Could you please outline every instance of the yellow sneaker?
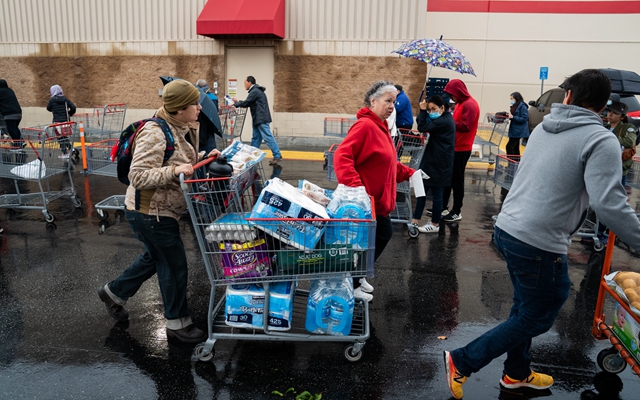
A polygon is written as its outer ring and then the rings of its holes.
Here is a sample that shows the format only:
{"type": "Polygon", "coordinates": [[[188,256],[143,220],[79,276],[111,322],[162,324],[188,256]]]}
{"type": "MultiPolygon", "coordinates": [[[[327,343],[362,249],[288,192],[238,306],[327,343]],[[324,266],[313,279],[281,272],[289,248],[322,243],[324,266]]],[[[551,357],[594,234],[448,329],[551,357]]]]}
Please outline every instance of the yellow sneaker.
{"type": "Polygon", "coordinates": [[[530,376],[522,380],[515,380],[504,374],[500,382],[503,387],[511,389],[523,388],[524,387],[536,389],[546,389],[553,385],[554,381],[552,377],[548,375],[535,372],[536,371],[531,371],[530,376]]]}
{"type": "Polygon", "coordinates": [[[444,358],[446,374],[447,382],[452,395],[456,399],[462,399],[463,395],[462,385],[467,381],[467,377],[461,374],[456,368],[454,364],[451,356],[448,351],[444,351],[444,358]]]}

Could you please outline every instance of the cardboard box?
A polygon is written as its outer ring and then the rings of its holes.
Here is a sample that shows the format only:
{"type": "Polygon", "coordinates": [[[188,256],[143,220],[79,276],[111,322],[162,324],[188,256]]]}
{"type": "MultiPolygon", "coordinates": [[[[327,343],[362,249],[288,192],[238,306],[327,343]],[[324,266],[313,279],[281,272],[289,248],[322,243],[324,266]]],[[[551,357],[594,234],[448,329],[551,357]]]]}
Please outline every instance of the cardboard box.
{"type": "Polygon", "coordinates": [[[612,330],[630,352],[636,361],[640,362],[640,324],[635,320],[633,316],[617,303],[616,303],[613,326],[612,324],[612,330]]]}
{"type": "Polygon", "coordinates": [[[277,270],[279,274],[288,274],[295,275],[311,273],[334,272],[348,272],[353,271],[361,264],[362,252],[353,250],[351,245],[327,245],[321,244],[322,248],[310,251],[301,251],[292,247],[284,246],[281,250],[277,252],[277,270]]]}

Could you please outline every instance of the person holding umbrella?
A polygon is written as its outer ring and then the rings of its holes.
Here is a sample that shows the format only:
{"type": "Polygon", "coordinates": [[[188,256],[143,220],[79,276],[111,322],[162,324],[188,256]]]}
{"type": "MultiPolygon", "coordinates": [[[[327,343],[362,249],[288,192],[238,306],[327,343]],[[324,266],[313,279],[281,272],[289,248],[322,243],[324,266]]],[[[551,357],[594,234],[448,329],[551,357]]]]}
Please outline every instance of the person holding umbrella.
{"type": "Polygon", "coordinates": [[[627,115],[628,110],[628,106],[620,101],[618,96],[612,95],[612,99],[611,104],[607,106],[607,123],[606,127],[611,130],[618,139],[622,150],[622,181],[623,187],[626,183],[627,174],[633,163],[633,156],[636,152],[636,133],[635,126],[629,122],[627,115]]]}

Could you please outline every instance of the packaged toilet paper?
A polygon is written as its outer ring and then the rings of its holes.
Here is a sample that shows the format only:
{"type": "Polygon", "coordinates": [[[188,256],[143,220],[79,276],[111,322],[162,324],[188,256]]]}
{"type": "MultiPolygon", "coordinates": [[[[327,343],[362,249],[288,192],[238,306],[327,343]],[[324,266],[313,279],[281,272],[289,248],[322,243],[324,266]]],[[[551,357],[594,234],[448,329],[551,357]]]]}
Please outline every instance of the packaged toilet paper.
{"type": "Polygon", "coordinates": [[[326,221],[306,221],[293,219],[328,219],[329,217],[324,207],[316,203],[304,195],[297,188],[277,178],[268,181],[261,193],[251,213],[250,218],[274,218],[278,220],[265,221],[255,220],[249,221],[259,229],[289,245],[302,250],[314,249],[323,235],[326,221]]]}
{"type": "MultiPolygon", "coordinates": [[[[225,323],[229,326],[252,329],[263,329],[265,291],[262,285],[248,284],[246,285],[229,285],[226,290],[225,309],[225,323]]],[[[286,331],[291,329],[295,288],[293,282],[279,282],[270,284],[269,329],[271,330],[286,331]]]]}

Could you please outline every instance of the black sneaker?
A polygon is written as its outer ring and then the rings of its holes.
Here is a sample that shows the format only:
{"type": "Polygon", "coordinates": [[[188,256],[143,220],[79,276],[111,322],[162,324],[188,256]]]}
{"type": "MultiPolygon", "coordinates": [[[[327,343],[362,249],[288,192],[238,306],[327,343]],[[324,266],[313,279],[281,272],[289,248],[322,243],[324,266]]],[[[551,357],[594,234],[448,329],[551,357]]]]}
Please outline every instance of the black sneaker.
{"type": "Polygon", "coordinates": [[[449,223],[460,221],[462,218],[461,214],[452,213],[448,213],[446,216],[442,217],[442,221],[449,223]]]}

